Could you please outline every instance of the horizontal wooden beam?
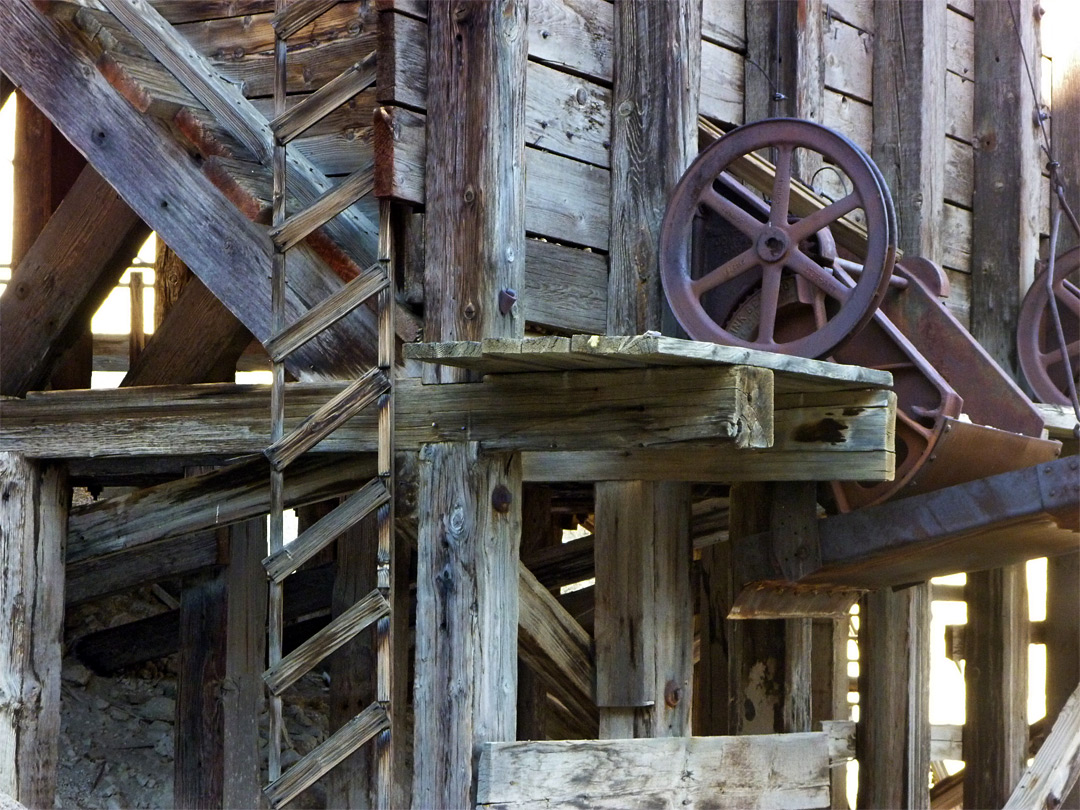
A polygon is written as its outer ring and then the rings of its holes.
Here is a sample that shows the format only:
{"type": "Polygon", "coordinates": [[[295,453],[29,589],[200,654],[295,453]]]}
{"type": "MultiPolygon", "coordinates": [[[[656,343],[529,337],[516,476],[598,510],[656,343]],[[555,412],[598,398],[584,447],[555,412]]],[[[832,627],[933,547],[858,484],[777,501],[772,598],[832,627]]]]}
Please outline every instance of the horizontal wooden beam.
{"type": "MultiPolygon", "coordinates": [[[[1075,552],[1080,546],[1080,492],[1076,484],[1080,471],[1080,458],[1072,456],[819,520],[821,567],[797,581],[800,586],[828,585],[867,588],[893,587],[927,580],[936,576],[998,568],[1040,557],[1075,552]]],[[[748,564],[743,581],[784,581],[779,567],[763,550],[771,547],[768,535],[757,535],[742,542],[748,564]]]]}
{"type": "Polygon", "coordinates": [[[548,808],[636,808],[672,807],[720,810],[751,807],[828,807],[830,791],[829,743],[825,732],[793,734],[574,741],[487,743],[481,749],[477,789],[477,807],[520,808],[542,806],[548,808]]]}
{"type": "MultiPolygon", "coordinates": [[[[68,523],[68,564],[136,548],[164,538],[215,528],[268,513],[270,506],[269,485],[271,468],[262,458],[233,467],[156,486],[73,510],[68,523]]],[[[285,484],[285,504],[290,508],[349,493],[375,473],[374,460],[365,456],[343,459],[325,456],[303,459],[295,465],[285,484]]]]}

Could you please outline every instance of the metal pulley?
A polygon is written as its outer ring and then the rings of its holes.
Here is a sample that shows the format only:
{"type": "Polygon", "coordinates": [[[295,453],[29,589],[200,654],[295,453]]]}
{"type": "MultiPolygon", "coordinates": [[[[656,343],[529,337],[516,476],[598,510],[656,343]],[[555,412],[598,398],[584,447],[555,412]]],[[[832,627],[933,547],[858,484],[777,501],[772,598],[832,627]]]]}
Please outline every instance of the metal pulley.
{"type": "Polygon", "coordinates": [[[825,357],[860,331],[874,314],[889,283],[895,253],[896,227],[890,195],[875,166],[860,148],[840,134],[812,122],[794,119],[768,119],[737,128],[706,148],[685,173],[668,205],[661,236],[661,275],[667,299],[679,323],[693,339],[809,357],[825,357]],[[867,233],[858,277],[848,283],[833,271],[835,253],[828,226],[855,215],[864,222],[867,233]],[[825,207],[807,207],[807,193],[795,179],[796,166],[821,164],[841,178],[844,193],[825,207]],[[754,152],[775,149],[775,170],[763,195],[749,179],[755,171],[754,152]],[[718,219],[729,225],[719,253],[698,236],[714,228],[718,219]],[[790,310],[796,302],[805,310],[803,318],[792,319],[790,310]],[[753,309],[753,330],[746,330],[748,304],[753,309]]]}
{"type": "Polygon", "coordinates": [[[1052,317],[1046,274],[1045,270],[1037,276],[1022,303],[1018,320],[1017,345],[1021,369],[1035,395],[1043,402],[1070,406],[1068,375],[1072,375],[1075,386],[1080,368],[1080,288],[1077,283],[1077,273],[1080,268],[1080,247],[1075,247],[1055,259],[1052,288],[1060,318],[1066,349],[1063,353],[1052,317]]]}
{"type": "Polygon", "coordinates": [[[943,270],[926,259],[908,256],[894,268],[897,226],[887,185],[869,156],[843,136],[813,122],[773,118],[734,129],[704,150],[680,181],[669,204],[661,237],[661,275],[669,304],[682,327],[694,339],[889,370],[897,393],[896,474],[891,482],[838,482],[833,487],[837,508],[844,511],[1054,459],[1061,445],[1041,439],[1042,417],[1028,399],[947,309],[948,280],[943,270]],[[830,177],[828,200],[797,181],[796,174],[830,177]],[[775,158],[775,168],[756,154],[768,150],[775,158]]]}

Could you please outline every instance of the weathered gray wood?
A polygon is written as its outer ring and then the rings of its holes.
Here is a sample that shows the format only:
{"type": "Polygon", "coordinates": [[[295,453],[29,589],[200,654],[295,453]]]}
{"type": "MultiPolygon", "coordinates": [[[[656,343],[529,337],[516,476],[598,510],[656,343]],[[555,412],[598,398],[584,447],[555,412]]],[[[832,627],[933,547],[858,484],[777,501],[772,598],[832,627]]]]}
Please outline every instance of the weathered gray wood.
{"type": "Polygon", "coordinates": [[[944,4],[932,2],[897,2],[875,3],[874,10],[877,35],[873,39],[873,77],[875,90],[872,157],[881,170],[892,193],[900,230],[897,246],[903,251],[939,262],[943,256],[942,233],[939,227],[945,190],[945,103],[943,77],[946,61],[947,15],[944,4]]]}
{"type": "Polygon", "coordinates": [[[560,700],[569,701],[566,706],[585,718],[595,713],[596,668],[592,653],[592,639],[548,590],[522,565],[519,569],[519,654],[544,681],[554,685],[560,700]]]}
{"type": "Polygon", "coordinates": [[[316,305],[281,332],[273,336],[266,344],[266,350],[273,361],[282,361],[286,356],[343,317],[390,283],[380,264],[376,263],[355,278],[339,291],[316,305]]]}
{"type": "Polygon", "coordinates": [[[253,338],[248,330],[206,287],[198,277],[192,277],[185,285],[164,319],[157,327],[135,362],[131,365],[121,383],[124,387],[212,382],[233,382],[239,356],[250,346],[253,338]]]}
{"type": "MultiPolygon", "coordinates": [[[[68,564],[107,554],[132,549],[155,540],[215,527],[265,514],[269,511],[268,466],[256,461],[220,471],[172,482],[113,499],[102,501],[74,512],[68,524],[68,564]]],[[[373,460],[361,457],[349,460],[321,459],[301,461],[286,481],[285,500],[289,508],[319,501],[354,490],[358,484],[374,473],[373,460]]]]}
{"type": "Polygon", "coordinates": [[[927,700],[919,692],[929,688],[929,661],[920,657],[920,645],[924,645],[929,621],[929,602],[925,584],[895,592],[886,588],[869,594],[861,603],[859,633],[860,667],[859,677],[860,711],[857,754],[860,764],[858,808],[928,806],[929,742],[929,718],[922,716],[927,700]]]}
{"type": "MultiPolygon", "coordinates": [[[[429,62],[425,226],[426,257],[425,286],[427,330],[438,340],[473,339],[484,337],[521,337],[524,329],[524,314],[520,306],[499,309],[499,293],[523,290],[525,246],[524,240],[526,195],[524,165],[526,29],[527,11],[525,2],[475,2],[459,15],[450,4],[437,4],[429,9],[429,62]]],[[[424,371],[429,378],[450,381],[464,377],[459,371],[424,371]]]]}
{"type": "Polygon", "coordinates": [[[264,697],[258,675],[265,662],[267,594],[261,576],[261,560],[266,548],[266,524],[262,517],[229,527],[229,564],[226,572],[227,610],[225,665],[226,683],[221,695],[223,719],[223,807],[258,807],[261,789],[259,738],[259,716],[264,697]]]}
{"type": "MultiPolygon", "coordinates": [[[[327,659],[330,671],[329,728],[331,732],[350,721],[376,698],[375,633],[373,628],[357,635],[353,641],[334,653],[327,659]]],[[[378,528],[375,516],[371,516],[345,532],[336,543],[332,601],[333,616],[341,615],[377,585],[378,528]]],[[[365,747],[358,750],[327,775],[327,805],[333,807],[376,807],[375,758],[372,748],[365,747]]],[[[404,746],[399,746],[395,756],[401,756],[404,746]]]]}
{"type": "Polygon", "coordinates": [[[829,14],[828,19],[829,25],[823,36],[824,81],[825,87],[869,103],[874,101],[872,92],[875,60],[873,46],[877,38],[829,14]]]}
{"type": "Polygon", "coordinates": [[[337,764],[389,726],[389,718],[382,706],[376,703],[367,708],[299,761],[279,778],[266,787],[263,792],[271,808],[279,808],[284,806],[337,764]]]}
{"type": "MultiPolygon", "coordinates": [[[[781,399],[778,430],[771,424],[773,399],[765,382],[768,370],[713,367],[704,369],[670,368],[490,376],[483,383],[428,390],[415,380],[399,379],[400,401],[396,415],[397,442],[403,448],[441,440],[476,439],[502,449],[628,449],[683,443],[693,439],[750,446],[772,443],[777,452],[823,449],[846,454],[887,450],[890,439],[890,392],[852,392],[781,399]],[[816,436],[800,426],[836,417],[840,435],[816,436]],[[837,412],[854,406],[865,410],[853,416],[837,412]]],[[[262,451],[269,439],[268,392],[259,386],[204,385],[34,395],[28,401],[0,400],[0,446],[42,458],[249,454],[262,451]]],[[[376,449],[375,414],[362,412],[317,446],[317,452],[367,452],[376,449]]],[[[344,389],[342,383],[290,386],[286,400],[286,429],[294,430],[302,419],[344,389]]]]}
{"type": "Polygon", "coordinates": [[[0,625],[0,676],[4,681],[5,700],[0,710],[0,791],[29,807],[51,807],[56,789],[58,745],[60,730],[60,669],[62,656],[64,572],[64,531],[70,495],[64,470],[60,466],[34,463],[14,453],[0,453],[0,529],[5,539],[0,545],[0,590],[4,595],[3,614],[9,618],[0,625]]]}
{"type": "Polygon", "coordinates": [[[374,166],[364,166],[336,185],[326,191],[303,210],[292,215],[282,223],[270,229],[270,236],[279,250],[287,250],[309,235],[316,229],[323,226],[347,209],[361,198],[372,192],[374,181],[374,166]]]}
{"type": "Polygon", "coordinates": [[[1008,810],[1032,809],[1058,806],[1068,797],[1080,774],[1080,687],[1076,687],[1055,722],[1049,735],[1036,755],[1031,765],[1026,769],[1004,807],[1008,810]]]}
{"type": "Polygon", "coordinates": [[[0,303],[0,342],[3,346],[4,361],[0,369],[0,393],[7,396],[23,396],[29,390],[43,388],[65,351],[71,346],[117,281],[148,233],[144,224],[93,169],[87,166],[28,251],[16,265],[0,303]]]}
{"type": "Polygon", "coordinates": [[[181,595],[179,657],[174,738],[175,747],[173,792],[175,807],[223,807],[224,787],[224,709],[222,701],[227,674],[226,665],[228,610],[228,595],[225,571],[219,568],[187,581],[181,595]]]}
{"type": "MultiPolygon", "coordinates": [[[[746,15],[747,58],[745,66],[745,118],[747,122],[778,116],[798,117],[823,121],[823,97],[825,61],[822,57],[822,30],[824,15],[821,2],[813,2],[800,6],[780,0],[769,0],[769,3],[754,5],[754,12],[746,15]]],[[[801,174],[809,167],[800,167],[801,174]]]]}
{"type": "MultiPolygon", "coordinates": [[[[91,66],[91,57],[72,32],[42,16],[31,3],[22,0],[10,5],[0,50],[0,69],[10,74],[66,133],[107,181],[121,191],[126,201],[165,241],[181,247],[180,256],[260,339],[269,337],[269,287],[263,269],[269,266],[272,246],[265,232],[232,207],[194,166],[186,152],[167,135],[159,123],[133,115],[129,106],[91,66]],[[200,233],[199,240],[189,239],[191,233],[200,233]]],[[[294,274],[288,308],[293,318],[306,309],[296,290],[307,300],[317,300],[336,288],[327,268],[314,264],[311,256],[297,256],[304,269],[294,274]]],[[[336,364],[351,355],[358,364],[357,347],[367,345],[362,327],[353,339],[326,341],[322,346],[292,358],[301,377],[331,361],[336,364]]],[[[334,333],[339,337],[356,328],[352,318],[334,333]]]]}
{"type": "Polygon", "coordinates": [[[615,4],[614,27],[614,61],[610,215],[611,226],[607,333],[612,334],[638,334],[661,326],[661,294],[659,278],[659,231],[668,197],[697,152],[697,105],[701,63],[701,0],[661,3],[627,0],[615,4]],[[655,93],[657,87],[669,88],[658,100],[655,93]]]}
{"type": "Polygon", "coordinates": [[[481,752],[477,807],[524,808],[536,807],[569,808],[585,806],[597,808],[738,808],[761,807],[806,808],[827,806],[829,791],[829,754],[826,733],[755,736],[548,742],[490,743],[481,752]]]}
{"type": "Polygon", "coordinates": [[[269,577],[276,582],[280,582],[349,528],[362,520],[374,510],[391,499],[382,478],[375,478],[306,530],[291,543],[266,558],[264,566],[269,577]]]}
{"type": "MultiPolygon", "coordinates": [[[[631,481],[618,483],[599,481],[596,485],[596,515],[595,554],[597,578],[596,591],[596,613],[597,705],[603,709],[623,710],[653,705],[657,698],[653,689],[656,678],[656,662],[652,648],[655,641],[654,586],[652,575],[654,529],[652,517],[655,507],[655,488],[648,483],[631,481]]],[[[633,737],[633,714],[625,721],[622,713],[609,714],[601,711],[601,734],[606,738],[633,737]]]]}
{"type": "Polygon", "coordinates": [[[267,447],[264,453],[276,471],[282,470],[312,447],[317,444],[358,413],[368,407],[389,391],[391,383],[380,368],[372,368],[327,402],[291,432],[267,447]]]}
{"type": "Polygon", "coordinates": [[[466,807],[472,804],[474,747],[484,742],[509,739],[515,734],[517,625],[518,621],[517,581],[521,507],[520,462],[514,456],[480,456],[476,442],[424,446],[420,457],[418,599],[432,599],[429,609],[418,612],[416,633],[415,752],[413,795],[414,806],[466,807]],[[505,511],[497,511],[491,497],[502,487],[510,499],[505,511]]]}
{"type": "Polygon", "coordinates": [[[318,633],[265,672],[262,678],[272,694],[278,696],[319,662],[351,640],[357,634],[388,614],[391,606],[376,589],[342,613],[318,633]]]}
{"type": "Polygon", "coordinates": [[[339,0],[300,0],[291,4],[282,11],[274,15],[272,22],[278,37],[285,40],[308,24],[312,22],[339,2],[339,0]]]}
{"type": "Polygon", "coordinates": [[[972,250],[971,328],[974,336],[1001,366],[1015,375],[1016,363],[1015,336],[1021,290],[1027,289],[1033,276],[1039,245],[1037,230],[1041,165],[1037,129],[1031,125],[1034,103],[1020,52],[1021,47],[1037,69],[1034,15],[1019,13],[1020,30],[1015,32],[1012,13],[1017,10],[1008,3],[975,4],[975,71],[980,80],[975,84],[973,128],[975,148],[972,250]]]}
{"type": "MultiPolygon", "coordinates": [[[[1047,657],[1046,678],[1046,718],[1056,718],[1063,710],[1076,683],[1080,681],[1080,644],[1075,643],[1080,636],[1080,618],[1075,610],[1075,594],[1080,593],[1080,554],[1070,554],[1048,559],[1047,564],[1047,608],[1042,641],[1046,644],[1047,657]]],[[[1071,809],[1080,806],[1080,790],[1074,789],[1062,805],[1071,809]]],[[[1033,622],[1032,630],[1033,642],[1036,637],[1036,628],[1033,622]]]]}
{"type": "Polygon", "coordinates": [[[964,792],[965,804],[975,807],[1004,805],[1025,769],[1028,739],[1027,705],[1029,628],[1025,566],[1020,565],[969,574],[965,590],[968,612],[965,677],[966,705],[963,752],[965,763],[964,792]]]}

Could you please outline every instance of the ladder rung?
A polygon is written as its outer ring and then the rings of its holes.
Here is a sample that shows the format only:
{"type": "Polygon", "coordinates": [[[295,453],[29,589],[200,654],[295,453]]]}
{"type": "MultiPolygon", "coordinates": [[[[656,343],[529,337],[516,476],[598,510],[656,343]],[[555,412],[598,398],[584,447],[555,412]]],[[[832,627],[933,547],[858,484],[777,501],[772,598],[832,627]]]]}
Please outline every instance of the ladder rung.
{"type": "Polygon", "coordinates": [[[376,80],[375,51],[363,60],[351,66],[318,90],[269,123],[279,144],[287,144],[325,117],[351,98],[374,84],[376,80]]]}
{"type": "Polygon", "coordinates": [[[375,401],[390,389],[390,382],[381,369],[373,368],[321,407],[309,417],[294,431],[268,447],[264,452],[274,469],[280,471],[343,424],[357,413],[375,401]]]}
{"type": "Polygon", "coordinates": [[[271,808],[281,808],[356,750],[381,732],[389,728],[389,718],[384,708],[375,702],[359,714],[299,761],[278,779],[263,789],[271,808]]]}
{"type": "Polygon", "coordinates": [[[295,0],[284,10],[274,15],[271,23],[278,37],[284,39],[289,37],[337,4],[341,0],[295,0]]]}
{"type": "Polygon", "coordinates": [[[359,169],[336,186],[325,193],[307,208],[286,219],[281,225],[271,229],[269,233],[276,247],[282,251],[287,250],[361,198],[372,191],[374,182],[374,165],[359,169]]]}
{"type": "Polygon", "coordinates": [[[382,478],[375,478],[306,530],[292,542],[266,558],[263,563],[269,577],[275,582],[281,582],[301,565],[315,555],[330,542],[390,499],[390,494],[382,478]]]}
{"type": "Polygon", "coordinates": [[[313,307],[266,343],[265,347],[273,362],[279,362],[312,338],[329,327],[388,285],[389,281],[385,270],[380,263],[375,263],[339,290],[313,307]]]}
{"type": "Polygon", "coordinates": [[[266,671],[263,678],[272,694],[278,697],[286,689],[321,661],[352,639],[358,633],[389,613],[391,607],[379,590],[375,589],[266,671]]]}

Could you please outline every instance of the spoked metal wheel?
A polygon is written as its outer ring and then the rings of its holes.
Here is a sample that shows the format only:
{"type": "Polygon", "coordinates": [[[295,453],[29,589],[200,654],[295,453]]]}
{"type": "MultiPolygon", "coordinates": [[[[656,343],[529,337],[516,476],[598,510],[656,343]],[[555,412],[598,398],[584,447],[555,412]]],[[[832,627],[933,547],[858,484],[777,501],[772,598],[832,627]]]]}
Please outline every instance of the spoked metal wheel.
{"type": "Polygon", "coordinates": [[[888,287],[895,253],[896,226],[889,192],[873,164],[858,147],[838,133],[811,122],[792,119],[770,119],[743,126],[722,137],[700,154],[677,186],[667,210],[661,237],[661,274],[667,299],[685,332],[693,339],[809,357],[825,357],[868,323],[888,287]],[[852,287],[836,275],[830,266],[828,228],[845,216],[862,219],[868,232],[865,255],[855,257],[862,268],[852,287]],[[795,161],[821,162],[844,180],[838,199],[824,207],[812,210],[793,203],[795,161]],[[735,229],[738,246],[715,261],[694,242],[704,220],[719,218],[735,229]],[[735,178],[745,176],[743,156],[771,147],[776,149],[776,167],[772,183],[761,189],[735,178]],[[785,311],[796,303],[803,314],[791,319],[785,311]]]}
{"type": "Polygon", "coordinates": [[[1021,368],[1034,393],[1042,402],[1069,405],[1068,374],[1072,374],[1075,383],[1080,364],[1080,289],[1075,281],[1080,264],[1080,247],[1076,247],[1056,258],[1052,286],[1065,337],[1066,351],[1062,351],[1050,311],[1045,271],[1037,277],[1023,300],[1018,321],[1017,344],[1021,368]]]}

